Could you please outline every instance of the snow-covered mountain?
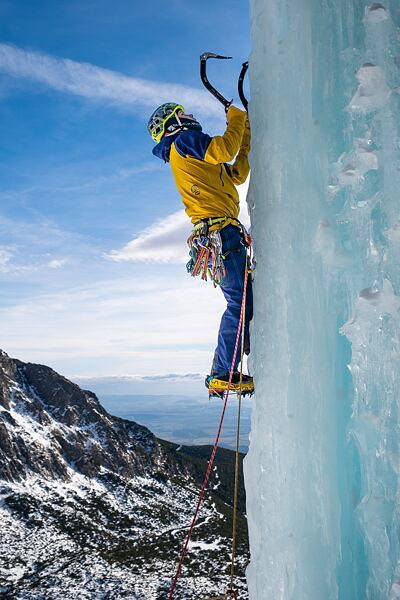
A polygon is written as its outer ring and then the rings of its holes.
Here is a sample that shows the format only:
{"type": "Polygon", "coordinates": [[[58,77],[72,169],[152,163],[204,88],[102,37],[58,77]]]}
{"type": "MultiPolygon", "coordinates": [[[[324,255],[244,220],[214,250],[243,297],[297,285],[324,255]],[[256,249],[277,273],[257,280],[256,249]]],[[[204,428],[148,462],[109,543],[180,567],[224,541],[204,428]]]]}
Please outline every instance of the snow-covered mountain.
{"type": "MultiPolygon", "coordinates": [[[[210,447],[183,447],[158,439],[146,428],[130,421],[111,416],[102,407],[94,394],[79,387],[45,366],[19,362],[0,350],[0,524],[2,533],[0,541],[0,595],[5,598],[44,599],[116,598],[151,599],[166,598],[187,527],[190,522],[210,451],[210,447]]],[[[187,599],[224,593],[227,589],[230,543],[233,452],[219,449],[209,486],[210,492],[205,499],[175,598],[187,599]]],[[[244,489],[241,481],[239,532],[239,555],[240,577],[237,582],[242,598],[247,598],[244,570],[248,557],[246,520],[244,516],[244,489]]]]}

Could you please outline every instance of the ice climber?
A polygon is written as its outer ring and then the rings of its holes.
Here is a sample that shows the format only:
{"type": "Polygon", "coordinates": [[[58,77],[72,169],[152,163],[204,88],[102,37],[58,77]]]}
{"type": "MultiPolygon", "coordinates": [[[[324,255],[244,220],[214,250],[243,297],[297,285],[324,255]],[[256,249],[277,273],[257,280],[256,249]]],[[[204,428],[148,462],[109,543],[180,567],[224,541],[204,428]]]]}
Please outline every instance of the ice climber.
{"type": "MultiPolygon", "coordinates": [[[[162,105],[154,111],[148,122],[148,131],[157,144],[153,150],[153,154],[170,164],[176,185],[184,203],[186,212],[194,226],[192,240],[198,236],[205,236],[213,251],[211,255],[205,254],[207,263],[204,267],[205,271],[212,264],[214,268],[214,281],[220,285],[227,302],[227,307],[222,317],[211,372],[206,378],[206,387],[212,392],[220,392],[226,388],[232,363],[244,289],[244,275],[247,262],[245,230],[238,220],[239,208],[239,197],[235,185],[244,183],[249,173],[250,127],[246,112],[232,105],[227,110],[227,126],[223,135],[212,137],[202,132],[201,125],[192,114],[186,114],[182,105],[170,102],[162,105]],[[234,159],[233,164],[227,164],[234,159]]],[[[253,312],[252,282],[249,276],[246,295],[245,352],[249,353],[249,325],[253,312]]],[[[239,387],[238,363],[241,355],[238,351],[234,367],[231,390],[238,391],[239,387]]],[[[241,392],[250,393],[254,390],[252,377],[243,375],[241,392]]],[[[195,255],[189,270],[193,271],[197,256],[195,255]]]]}

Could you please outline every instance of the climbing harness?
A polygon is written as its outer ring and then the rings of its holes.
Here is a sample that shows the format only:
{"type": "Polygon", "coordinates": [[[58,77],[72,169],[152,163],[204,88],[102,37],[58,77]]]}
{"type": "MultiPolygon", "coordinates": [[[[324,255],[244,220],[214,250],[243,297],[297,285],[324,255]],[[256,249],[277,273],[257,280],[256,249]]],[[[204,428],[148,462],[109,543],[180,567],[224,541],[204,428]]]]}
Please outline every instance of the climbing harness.
{"type": "Polygon", "coordinates": [[[239,251],[245,246],[246,248],[250,247],[251,239],[249,234],[244,226],[237,219],[229,217],[216,217],[214,218],[204,219],[196,223],[192,232],[187,241],[189,248],[190,259],[186,266],[188,272],[194,277],[200,275],[203,280],[207,281],[208,276],[216,288],[221,282],[226,273],[225,269],[224,262],[230,253],[239,251]],[[231,223],[240,229],[242,238],[238,246],[223,253],[222,242],[220,232],[221,228],[231,223]]]}
{"type": "MultiPolygon", "coordinates": [[[[218,447],[229,395],[239,343],[240,336],[242,332],[241,355],[241,373],[240,377],[242,378],[242,372],[244,348],[244,329],[246,297],[248,279],[250,271],[249,265],[251,264],[251,244],[248,251],[248,258],[245,269],[242,301],[236,338],[231,367],[229,375],[229,379],[216,438],[196,506],[193,518],[186,537],[176,572],[169,593],[168,600],[172,600],[173,596],[182,568],[192,534],[204,496],[206,488],[212,469],[215,457],[218,447]]],[[[237,436],[235,471],[234,498],[234,513],[233,524],[235,531],[233,535],[232,556],[230,587],[225,594],[225,598],[231,598],[238,600],[237,592],[233,589],[234,581],[236,545],[236,525],[237,500],[239,452],[239,443],[237,436]]],[[[240,401],[241,393],[238,397],[240,401]]]]}
{"type": "Polygon", "coordinates": [[[207,281],[207,276],[209,276],[215,287],[220,284],[226,273],[223,261],[222,244],[220,230],[209,231],[209,227],[205,222],[204,226],[195,227],[187,241],[189,248],[190,261],[186,265],[187,270],[193,277],[200,275],[203,280],[207,281]]]}

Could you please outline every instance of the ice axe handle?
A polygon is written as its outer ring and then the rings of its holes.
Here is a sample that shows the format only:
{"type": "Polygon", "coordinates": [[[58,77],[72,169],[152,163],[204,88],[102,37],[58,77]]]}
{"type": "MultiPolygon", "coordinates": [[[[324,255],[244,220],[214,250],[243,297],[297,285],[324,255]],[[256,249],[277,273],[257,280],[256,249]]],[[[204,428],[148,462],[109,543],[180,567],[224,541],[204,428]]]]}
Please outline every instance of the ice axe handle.
{"type": "Polygon", "coordinates": [[[247,61],[242,64],[242,68],[239,76],[238,83],[238,92],[239,96],[244,108],[245,108],[246,112],[248,111],[248,102],[244,94],[243,87],[244,79],[248,69],[249,64],[248,61],[247,61]]]}
{"type": "Polygon", "coordinates": [[[232,100],[228,101],[219,91],[215,89],[209,81],[207,77],[206,68],[207,61],[209,58],[222,59],[230,59],[233,57],[219,55],[214,53],[208,52],[204,52],[200,57],[200,73],[201,79],[204,85],[213,96],[223,104],[225,108],[225,112],[227,112],[229,107],[232,103],[232,100]]]}

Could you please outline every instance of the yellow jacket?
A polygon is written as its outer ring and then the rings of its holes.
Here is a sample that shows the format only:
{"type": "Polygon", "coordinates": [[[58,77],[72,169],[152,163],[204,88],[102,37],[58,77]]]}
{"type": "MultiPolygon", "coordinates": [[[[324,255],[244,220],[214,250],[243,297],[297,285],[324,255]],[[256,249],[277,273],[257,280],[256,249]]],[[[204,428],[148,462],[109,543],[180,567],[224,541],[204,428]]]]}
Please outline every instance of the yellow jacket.
{"type": "Polygon", "coordinates": [[[156,146],[153,152],[165,160],[169,160],[176,184],[182,198],[187,213],[193,224],[205,218],[226,216],[236,219],[239,213],[239,197],[235,186],[245,182],[249,173],[248,155],[250,148],[250,129],[245,112],[231,105],[228,111],[227,118],[228,122],[225,133],[221,136],[210,137],[200,131],[188,130],[182,132],[171,141],[166,137],[156,146]],[[226,164],[237,156],[233,165],[226,164]],[[170,147],[169,157],[167,151],[170,147]]]}

